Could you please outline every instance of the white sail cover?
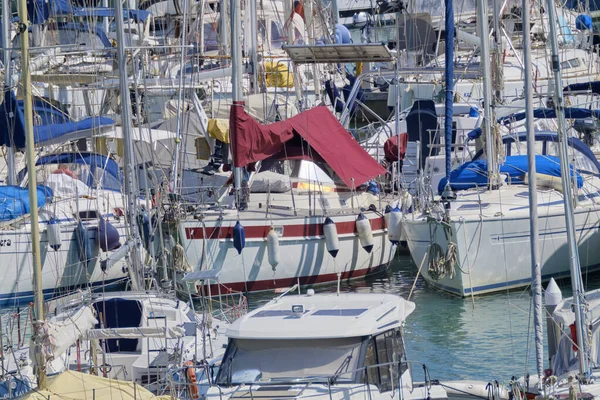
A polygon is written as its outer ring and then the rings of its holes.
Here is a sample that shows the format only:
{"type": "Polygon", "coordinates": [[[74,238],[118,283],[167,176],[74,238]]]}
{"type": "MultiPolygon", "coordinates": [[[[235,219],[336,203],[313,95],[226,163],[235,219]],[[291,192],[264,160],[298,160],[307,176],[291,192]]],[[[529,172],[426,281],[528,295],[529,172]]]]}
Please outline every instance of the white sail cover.
{"type": "MultiPolygon", "coordinates": [[[[44,333],[42,340],[45,352],[46,360],[50,361],[65,353],[69,347],[76,343],[78,339],[85,337],[86,333],[95,326],[98,322],[91,307],[84,306],[74,311],[70,311],[60,314],[54,318],[43,323],[42,330],[44,333]]],[[[32,355],[31,356],[32,361],[37,359],[32,355]]],[[[31,345],[31,350],[35,347],[31,345]]]]}
{"type": "Polygon", "coordinates": [[[94,329],[87,331],[87,339],[124,339],[147,338],[165,338],[172,339],[181,337],[185,335],[185,331],[183,327],[177,326],[170,327],[142,327],[120,328],[114,328],[94,329]]]}

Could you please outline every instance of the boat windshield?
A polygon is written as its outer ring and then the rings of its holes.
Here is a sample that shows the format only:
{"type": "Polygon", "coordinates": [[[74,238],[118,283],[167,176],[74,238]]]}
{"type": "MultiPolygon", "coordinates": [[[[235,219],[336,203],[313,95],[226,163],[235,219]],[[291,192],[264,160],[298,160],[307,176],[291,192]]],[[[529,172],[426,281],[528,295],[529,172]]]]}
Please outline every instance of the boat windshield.
{"type": "Polygon", "coordinates": [[[362,346],[368,342],[359,337],[349,338],[286,340],[231,339],[217,378],[217,384],[226,386],[259,382],[284,382],[310,380],[320,381],[321,376],[325,382],[328,377],[337,376],[338,381],[354,381],[359,374],[352,372],[359,367],[360,357],[362,346]]]}

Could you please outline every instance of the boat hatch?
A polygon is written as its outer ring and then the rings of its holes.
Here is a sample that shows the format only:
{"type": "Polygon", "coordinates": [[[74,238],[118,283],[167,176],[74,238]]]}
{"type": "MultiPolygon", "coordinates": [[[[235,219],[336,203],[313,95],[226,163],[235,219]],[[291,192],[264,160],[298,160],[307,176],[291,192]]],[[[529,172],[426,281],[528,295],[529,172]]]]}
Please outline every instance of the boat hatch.
{"type": "Polygon", "coordinates": [[[360,309],[322,309],[315,312],[310,315],[314,316],[358,316],[369,310],[365,308],[360,309]]]}

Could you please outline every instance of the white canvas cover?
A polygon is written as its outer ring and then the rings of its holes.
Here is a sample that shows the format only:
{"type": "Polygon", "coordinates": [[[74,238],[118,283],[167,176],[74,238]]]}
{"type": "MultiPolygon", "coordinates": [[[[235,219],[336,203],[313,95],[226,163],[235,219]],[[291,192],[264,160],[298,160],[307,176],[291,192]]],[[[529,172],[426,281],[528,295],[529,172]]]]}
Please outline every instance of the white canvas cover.
{"type": "Polygon", "coordinates": [[[174,326],[172,327],[142,327],[120,328],[114,328],[94,329],[87,331],[87,339],[124,339],[147,338],[165,338],[172,339],[181,337],[185,335],[185,330],[179,326],[174,326]]]}
{"type": "Polygon", "coordinates": [[[48,379],[48,387],[44,390],[34,390],[21,399],[28,400],[99,400],[147,400],[170,399],[170,396],[156,396],[140,385],[136,385],[132,382],[128,382],[96,376],[75,371],[66,371],[48,379]]]}
{"type": "Polygon", "coordinates": [[[270,171],[266,171],[255,174],[250,185],[250,191],[253,193],[284,193],[291,190],[291,183],[289,177],[285,175],[270,171]]]}
{"type": "MultiPolygon", "coordinates": [[[[76,343],[78,339],[82,338],[86,335],[87,331],[93,328],[98,322],[91,307],[87,306],[82,306],[81,308],[63,313],[52,319],[44,322],[41,329],[44,333],[42,341],[45,351],[47,361],[50,361],[65,353],[69,347],[76,343]]],[[[36,360],[33,354],[29,354],[32,360],[36,360]]],[[[35,347],[31,345],[31,350],[35,347]]]]}

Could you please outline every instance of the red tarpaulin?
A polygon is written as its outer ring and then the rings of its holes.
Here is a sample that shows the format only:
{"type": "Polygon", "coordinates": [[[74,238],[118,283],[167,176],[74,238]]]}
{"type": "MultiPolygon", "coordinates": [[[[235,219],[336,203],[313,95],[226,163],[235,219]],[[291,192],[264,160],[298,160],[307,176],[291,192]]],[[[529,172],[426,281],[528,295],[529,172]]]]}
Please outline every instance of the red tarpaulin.
{"type": "Polygon", "coordinates": [[[390,137],[384,144],[384,151],[385,159],[389,162],[393,162],[398,161],[398,154],[400,155],[400,159],[404,159],[408,142],[408,133],[400,133],[400,143],[398,146],[398,135],[390,137]]]}
{"type": "Polygon", "coordinates": [[[315,151],[336,173],[348,187],[355,187],[364,183],[377,176],[386,172],[352,137],[325,106],[316,107],[286,120],[267,125],[261,125],[244,111],[243,102],[234,102],[231,108],[230,117],[230,130],[231,148],[234,166],[241,167],[249,163],[266,159],[286,150],[284,144],[294,138],[299,136],[310,145],[311,151],[315,151]]]}

